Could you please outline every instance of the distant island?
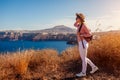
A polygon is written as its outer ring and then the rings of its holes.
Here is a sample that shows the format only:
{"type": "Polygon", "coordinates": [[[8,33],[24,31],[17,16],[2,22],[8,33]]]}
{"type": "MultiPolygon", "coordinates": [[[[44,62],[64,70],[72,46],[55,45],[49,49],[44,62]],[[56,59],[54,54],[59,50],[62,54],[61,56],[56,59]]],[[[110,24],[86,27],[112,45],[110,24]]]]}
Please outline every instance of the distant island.
{"type": "Polygon", "coordinates": [[[18,41],[16,40],[21,41],[49,41],[47,40],[51,41],[55,41],[53,40],[60,41],[76,41],[76,36],[75,32],[76,30],[63,25],[60,25],[56,26],[52,28],[40,30],[18,30],[20,31],[16,30],[12,30],[0,31],[0,41],[18,41]]]}

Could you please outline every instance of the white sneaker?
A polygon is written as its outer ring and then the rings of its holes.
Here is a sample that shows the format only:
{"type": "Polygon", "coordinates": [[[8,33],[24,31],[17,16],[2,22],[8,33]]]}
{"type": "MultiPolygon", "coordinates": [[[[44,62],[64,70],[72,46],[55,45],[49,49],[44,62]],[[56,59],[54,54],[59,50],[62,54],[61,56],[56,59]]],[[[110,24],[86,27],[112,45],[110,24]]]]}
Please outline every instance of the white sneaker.
{"type": "Polygon", "coordinates": [[[81,72],[75,75],[78,77],[82,77],[86,76],[86,73],[81,72]]]}
{"type": "Polygon", "coordinates": [[[98,67],[95,67],[91,69],[93,70],[89,72],[92,74],[95,73],[98,69],[98,67]]]}

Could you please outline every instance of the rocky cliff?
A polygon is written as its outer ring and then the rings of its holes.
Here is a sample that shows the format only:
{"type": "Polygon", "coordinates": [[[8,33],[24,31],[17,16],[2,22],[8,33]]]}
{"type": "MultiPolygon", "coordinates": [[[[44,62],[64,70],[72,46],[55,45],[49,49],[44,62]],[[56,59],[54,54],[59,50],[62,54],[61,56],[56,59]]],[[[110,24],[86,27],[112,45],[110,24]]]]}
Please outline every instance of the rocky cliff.
{"type": "Polygon", "coordinates": [[[30,30],[32,31],[27,30],[23,30],[17,31],[19,30],[14,30],[0,31],[0,40],[3,41],[7,41],[22,40],[36,41],[47,40],[66,40],[64,41],[71,40],[76,40],[75,29],[70,28],[63,25],[58,25],[60,26],[56,26],[52,28],[41,30],[32,30],[34,31],[30,30]]]}

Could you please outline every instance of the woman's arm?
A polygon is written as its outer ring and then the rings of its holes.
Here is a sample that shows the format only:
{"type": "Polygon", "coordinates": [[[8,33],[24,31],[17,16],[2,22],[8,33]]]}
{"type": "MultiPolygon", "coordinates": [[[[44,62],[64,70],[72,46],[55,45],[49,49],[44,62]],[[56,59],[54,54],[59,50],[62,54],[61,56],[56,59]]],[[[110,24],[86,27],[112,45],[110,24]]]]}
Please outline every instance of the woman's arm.
{"type": "Polygon", "coordinates": [[[79,20],[76,20],[75,24],[74,22],[74,26],[78,28],[80,25],[79,20]]]}
{"type": "Polygon", "coordinates": [[[78,28],[79,27],[79,23],[75,22],[74,25],[74,26],[78,28]]]}

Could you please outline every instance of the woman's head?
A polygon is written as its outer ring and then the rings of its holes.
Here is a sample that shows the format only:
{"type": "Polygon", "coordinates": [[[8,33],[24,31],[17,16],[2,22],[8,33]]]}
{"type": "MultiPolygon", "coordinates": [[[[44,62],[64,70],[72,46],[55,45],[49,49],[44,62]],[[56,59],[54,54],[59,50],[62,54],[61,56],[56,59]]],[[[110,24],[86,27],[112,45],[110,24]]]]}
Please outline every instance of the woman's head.
{"type": "Polygon", "coordinates": [[[81,23],[85,22],[85,16],[81,13],[76,13],[76,21],[81,23]]]}

